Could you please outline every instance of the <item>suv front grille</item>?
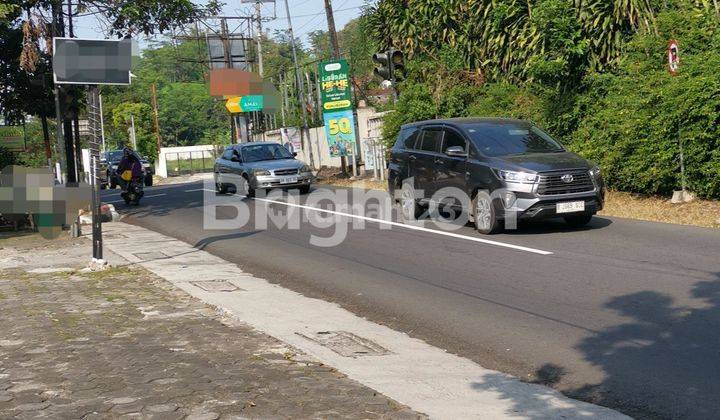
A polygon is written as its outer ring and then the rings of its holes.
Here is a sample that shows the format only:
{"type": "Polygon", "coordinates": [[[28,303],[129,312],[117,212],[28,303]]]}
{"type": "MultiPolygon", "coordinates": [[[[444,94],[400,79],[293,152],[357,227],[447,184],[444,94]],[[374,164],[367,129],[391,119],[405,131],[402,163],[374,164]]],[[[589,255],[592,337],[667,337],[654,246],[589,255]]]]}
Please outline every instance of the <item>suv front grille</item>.
{"type": "Polygon", "coordinates": [[[298,169],[280,169],[274,171],[274,175],[278,176],[291,175],[295,175],[298,173],[298,169]]]}
{"type": "Polygon", "coordinates": [[[566,171],[557,171],[545,173],[541,173],[537,191],[541,195],[555,195],[568,194],[593,191],[594,185],[588,170],[568,170],[566,171]],[[562,178],[568,175],[572,176],[572,180],[568,181],[567,178],[562,178]]]}

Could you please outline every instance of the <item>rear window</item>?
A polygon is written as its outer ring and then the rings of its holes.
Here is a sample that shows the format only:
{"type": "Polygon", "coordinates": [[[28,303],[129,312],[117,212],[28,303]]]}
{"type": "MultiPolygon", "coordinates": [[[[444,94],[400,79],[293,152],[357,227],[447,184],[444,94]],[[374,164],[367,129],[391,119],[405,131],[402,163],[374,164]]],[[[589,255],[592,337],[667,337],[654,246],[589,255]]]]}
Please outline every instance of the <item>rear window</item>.
{"type": "Polygon", "coordinates": [[[416,127],[407,127],[409,128],[404,128],[400,131],[396,145],[397,148],[414,149],[420,130],[416,127]]]}
{"type": "Polygon", "coordinates": [[[533,153],[546,153],[561,152],[565,149],[555,140],[537,127],[530,124],[514,123],[477,123],[470,124],[465,127],[470,138],[482,154],[493,157],[500,156],[528,154],[533,153]]]}

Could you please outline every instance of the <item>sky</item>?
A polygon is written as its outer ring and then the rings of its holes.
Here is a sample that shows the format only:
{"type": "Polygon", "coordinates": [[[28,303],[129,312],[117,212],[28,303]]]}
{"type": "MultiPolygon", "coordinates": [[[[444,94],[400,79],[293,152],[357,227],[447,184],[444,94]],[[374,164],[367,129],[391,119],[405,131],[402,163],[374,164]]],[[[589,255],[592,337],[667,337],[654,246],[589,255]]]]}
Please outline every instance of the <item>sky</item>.
{"type": "MultiPolygon", "coordinates": [[[[288,0],[292,22],[296,36],[306,43],[308,33],[317,30],[327,30],[327,23],[324,6],[324,0],[288,0]]],[[[366,4],[368,0],[332,0],[336,27],[338,31],[350,20],[360,15],[362,6],[366,4]]],[[[276,19],[262,23],[265,31],[272,34],[274,30],[288,30],[284,0],[278,0],[275,7],[270,3],[263,6],[263,16],[270,19],[276,11],[276,19]]],[[[106,38],[102,23],[92,16],[86,16],[78,19],[75,23],[76,36],[80,38],[106,38]]],[[[234,16],[247,15],[247,11],[254,11],[254,4],[241,4],[239,0],[224,0],[226,4],[222,12],[226,16],[234,16]]],[[[139,40],[141,49],[146,47],[149,43],[139,40]]]]}

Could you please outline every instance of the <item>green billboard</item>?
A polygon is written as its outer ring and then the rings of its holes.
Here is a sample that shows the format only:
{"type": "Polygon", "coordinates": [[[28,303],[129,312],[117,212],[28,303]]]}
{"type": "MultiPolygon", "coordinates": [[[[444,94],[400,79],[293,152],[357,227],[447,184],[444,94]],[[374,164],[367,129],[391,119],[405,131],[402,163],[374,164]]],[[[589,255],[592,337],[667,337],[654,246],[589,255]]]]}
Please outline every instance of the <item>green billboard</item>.
{"type": "Polygon", "coordinates": [[[352,99],[347,60],[342,59],[319,63],[320,90],[323,113],[352,109],[352,99]]]}

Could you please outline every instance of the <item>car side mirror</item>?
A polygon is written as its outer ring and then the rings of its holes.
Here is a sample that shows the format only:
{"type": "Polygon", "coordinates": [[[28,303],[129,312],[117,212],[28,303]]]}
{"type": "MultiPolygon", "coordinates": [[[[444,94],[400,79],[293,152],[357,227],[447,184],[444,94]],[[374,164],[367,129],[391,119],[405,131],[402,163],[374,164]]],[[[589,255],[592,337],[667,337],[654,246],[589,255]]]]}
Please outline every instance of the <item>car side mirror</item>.
{"type": "Polygon", "coordinates": [[[297,157],[298,153],[296,152],[292,152],[293,157],[297,157]]]}
{"type": "Polygon", "coordinates": [[[468,156],[464,148],[460,146],[450,146],[452,147],[448,147],[445,151],[445,154],[452,157],[464,157],[468,156]]]}
{"type": "Polygon", "coordinates": [[[231,158],[231,161],[234,162],[239,162],[237,163],[241,162],[241,160],[240,158],[237,154],[233,154],[231,158]]]}

